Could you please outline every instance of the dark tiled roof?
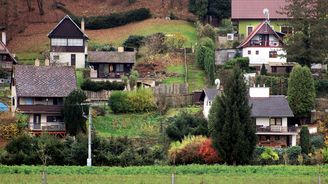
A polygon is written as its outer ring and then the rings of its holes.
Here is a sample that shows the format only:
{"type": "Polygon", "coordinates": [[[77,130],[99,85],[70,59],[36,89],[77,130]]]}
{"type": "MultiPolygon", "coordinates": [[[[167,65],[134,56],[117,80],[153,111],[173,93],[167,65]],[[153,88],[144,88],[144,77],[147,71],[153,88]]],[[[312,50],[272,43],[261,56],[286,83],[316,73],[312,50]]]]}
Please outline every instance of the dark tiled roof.
{"type": "Polygon", "coordinates": [[[264,16],[263,11],[265,8],[269,9],[270,17],[270,19],[288,19],[287,15],[278,13],[277,11],[281,11],[281,7],[282,8],[287,5],[286,0],[232,0],[231,8],[232,14],[232,19],[264,19],[264,16]]]}
{"type": "Polygon", "coordinates": [[[201,95],[200,99],[203,100],[205,99],[205,96],[207,96],[209,100],[214,100],[217,95],[218,95],[219,91],[218,89],[214,88],[212,89],[204,89],[201,95]]]}
{"type": "Polygon", "coordinates": [[[76,88],[76,79],[75,72],[74,68],[70,67],[48,66],[43,66],[35,67],[37,66],[20,65],[16,65],[14,70],[15,74],[14,77],[16,88],[17,96],[26,97],[65,97],[76,88]]]}
{"type": "Polygon", "coordinates": [[[266,98],[251,98],[250,97],[249,102],[252,106],[252,117],[292,117],[294,116],[292,111],[285,96],[281,95],[274,95],[266,98]]]}
{"type": "Polygon", "coordinates": [[[83,38],[88,39],[88,37],[73,20],[72,20],[70,16],[66,15],[55,27],[48,35],[49,38],[83,38]]]}
{"type": "Polygon", "coordinates": [[[88,62],[91,63],[135,63],[136,59],[136,53],[134,52],[115,52],[97,51],[89,51],[88,54],[89,58],[88,62]]]}

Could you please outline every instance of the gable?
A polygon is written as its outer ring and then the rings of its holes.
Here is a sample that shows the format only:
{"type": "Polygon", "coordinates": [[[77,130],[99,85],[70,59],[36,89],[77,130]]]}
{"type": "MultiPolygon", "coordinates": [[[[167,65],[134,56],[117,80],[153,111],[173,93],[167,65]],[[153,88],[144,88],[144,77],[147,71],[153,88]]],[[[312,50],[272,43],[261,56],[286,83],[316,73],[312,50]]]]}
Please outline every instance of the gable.
{"type": "Polygon", "coordinates": [[[48,35],[49,38],[88,38],[82,31],[68,15],[64,17],[57,25],[48,35]]]}
{"type": "Polygon", "coordinates": [[[1,40],[0,43],[0,55],[5,55],[9,57],[10,58],[11,58],[10,60],[15,64],[17,64],[17,62],[15,58],[13,56],[9,51],[5,45],[1,40]]]}

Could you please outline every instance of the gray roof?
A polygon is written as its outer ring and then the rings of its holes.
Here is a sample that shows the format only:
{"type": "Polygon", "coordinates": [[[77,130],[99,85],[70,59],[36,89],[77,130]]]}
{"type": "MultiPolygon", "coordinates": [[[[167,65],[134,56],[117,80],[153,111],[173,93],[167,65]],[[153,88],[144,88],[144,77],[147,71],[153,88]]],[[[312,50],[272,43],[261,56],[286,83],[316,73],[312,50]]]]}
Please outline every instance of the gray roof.
{"type": "Polygon", "coordinates": [[[285,96],[281,95],[274,95],[266,98],[251,98],[250,97],[249,102],[252,106],[252,111],[251,116],[254,117],[292,117],[294,116],[292,111],[285,96]]]}
{"type": "MultiPolygon", "coordinates": [[[[211,88],[213,89],[204,89],[203,92],[207,96],[209,100],[213,101],[218,94],[219,92],[219,90],[215,88],[211,88]]],[[[200,95],[203,96],[203,95],[204,94],[200,95]]]]}
{"type": "Polygon", "coordinates": [[[119,52],[93,51],[89,51],[88,54],[89,58],[88,62],[91,63],[135,63],[136,61],[136,53],[134,52],[119,52]]]}
{"type": "Polygon", "coordinates": [[[14,71],[15,72],[14,77],[16,89],[17,96],[26,97],[66,97],[72,91],[77,88],[76,83],[76,77],[74,68],[70,67],[62,66],[42,66],[16,65],[14,71]]]}

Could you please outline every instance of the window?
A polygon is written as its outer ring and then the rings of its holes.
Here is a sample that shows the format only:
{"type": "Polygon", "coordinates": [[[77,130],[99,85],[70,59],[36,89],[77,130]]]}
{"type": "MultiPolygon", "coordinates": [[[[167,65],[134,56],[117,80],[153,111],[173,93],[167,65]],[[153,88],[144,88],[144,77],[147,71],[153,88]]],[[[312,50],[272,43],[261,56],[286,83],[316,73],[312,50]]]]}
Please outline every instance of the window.
{"type": "Polygon", "coordinates": [[[116,67],[116,72],[123,72],[124,70],[124,65],[122,64],[117,64],[116,67]]]}
{"type": "Polygon", "coordinates": [[[35,101],[39,101],[39,102],[43,100],[41,97],[37,97],[36,96],[35,101]]]}
{"type": "Polygon", "coordinates": [[[278,140],[276,141],[280,140],[280,136],[275,136],[275,140],[278,140]]]}
{"type": "Polygon", "coordinates": [[[58,61],[59,59],[59,55],[54,55],[53,58],[54,61],[58,61]]]}
{"type": "Polygon", "coordinates": [[[247,26],[247,35],[250,35],[251,34],[253,30],[253,26],[247,26]]]}
{"type": "Polygon", "coordinates": [[[270,121],[270,125],[276,125],[281,126],[282,124],[282,118],[271,118],[270,121]]]}
{"type": "Polygon", "coordinates": [[[83,46],[83,39],[68,39],[68,46],[83,46]]]}
{"type": "Polygon", "coordinates": [[[5,55],[0,55],[0,61],[7,61],[7,56],[5,55]]]}
{"type": "Polygon", "coordinates": [[[257,49],[256,54],[257,55],[259,55],[259,51],[257,49]]]}
{"type": "Polygon", "coordinates": [[[55,38],[51,39],[51,45],[54,46],[67,46],[67,39],[66,39],[55,38]]]}
{"type": "Polygon", "coordinates": [[[248,55],[251,55],[251,50],[248,50],[248,55]]]}
{"type": "Polygon", "coordinates": [[[292,34],[293,32],[293,31],[292,27],[288,26],[281,26],[281,32],[287,34],[292,34]]]}
{"type": "Polygon", "coordinates": [[[277,58],[278,57],[277,52],[278,51],[269,51],[269,58],[277,58]]]}
{"type": "Polygon", "coordinates": [[[63,118],[60,116],[47,116],[47,122],[63,122],[63,118]]]}

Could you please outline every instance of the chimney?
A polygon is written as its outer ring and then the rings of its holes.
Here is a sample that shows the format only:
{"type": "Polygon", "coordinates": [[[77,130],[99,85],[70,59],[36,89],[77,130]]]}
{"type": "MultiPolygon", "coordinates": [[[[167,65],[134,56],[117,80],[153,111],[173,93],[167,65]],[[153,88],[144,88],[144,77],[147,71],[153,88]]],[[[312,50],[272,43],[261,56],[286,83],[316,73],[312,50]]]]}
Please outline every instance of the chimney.
{"type": "Polygon", "coordinates": [[[50,66],[50,62],[49,59],[45,59],[45,66],[50,66]]]}
{"type": "Polygon", "coordinates": [[[249,93],[250,97],[259,97],[261,98],[270,97],[270,88],[268,87],[252,87],[249,89],[249,93]]]}
{"type": "Polygon", "coordinates": [[[2,33],[1,39],[2,37],[1,41],[5,44],[3,45],[6,45],[6,32],[4,30],[2,33]]]}
{"type": "Polygon", "coordinates": [[[82,18],[81,23],[81,29],[84,34],[85,31],[85,22],[84,18],[82,18]]]}
{"type": "Polygon", "coordinates": [[[124,52],[124,47],[118,47],[118,52],[124,52]]]}
{"type": "Polygon", "coordinates": [[[35,61],[35,66],[40,66],[40,60],[37,58],[35,61]]]}

